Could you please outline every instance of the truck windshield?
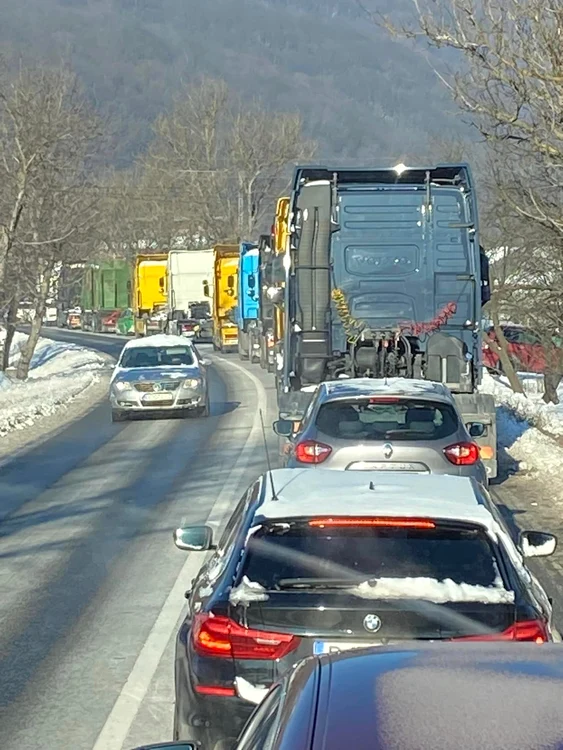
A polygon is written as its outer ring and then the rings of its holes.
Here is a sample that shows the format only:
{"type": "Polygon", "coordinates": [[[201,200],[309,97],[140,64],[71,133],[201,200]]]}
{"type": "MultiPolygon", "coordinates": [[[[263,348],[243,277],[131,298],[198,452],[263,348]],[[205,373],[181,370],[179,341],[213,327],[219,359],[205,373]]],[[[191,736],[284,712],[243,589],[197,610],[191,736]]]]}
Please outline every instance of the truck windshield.
{"type": "Polygon", "coordinates": [[[124,351],[120,366],[126,368],[147,367],[176,366],[194,365],[194,356],[192,350],[189,346],[159,347],[148,346],[146,347],[135,347],[124,351]]]}

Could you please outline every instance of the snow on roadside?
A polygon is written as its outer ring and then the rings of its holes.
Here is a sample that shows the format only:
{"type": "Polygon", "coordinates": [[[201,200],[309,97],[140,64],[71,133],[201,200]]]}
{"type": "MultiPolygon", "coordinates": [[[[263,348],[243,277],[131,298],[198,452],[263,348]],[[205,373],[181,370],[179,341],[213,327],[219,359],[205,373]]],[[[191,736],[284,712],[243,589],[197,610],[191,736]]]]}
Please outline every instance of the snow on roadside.
{"type": "MultiPolygon", "coordinates": [[[[42,418],[64,410],[70,402],[83,393],[93,384],[99,382],[103,370],[109,367],[108,360],[98,353],[83,347],[66,342],[59,342],[41,338],[37,346],[32,362],[28,380],[24,382],[20,382],[0,372],[0,438],[15,430],[26,429],[42,418]]],[[[19,358],[20,351],[27,338],[26,334],[16,333],[10,353],[10,365],[15,367],[19,358]]],[[[0,340],[4,338],[6,332],[0,328],[0,340]]]]}
{"type": "Polygon", "coordinates": [[[519,470],[535,478],[539,477],[549,483],[554,499],[563,500],[563,448],[556,439],[563,435],[563,422],[560,411],[533,397],[515,393],[505,384],[485,373],[480,391],[493,395],[497,409],[497,431],[499,448],[504,450],[517,463],[519,470]]]}
{"type": "MultiPolygon", "coordinates": [[[[538,382],[537,376],[529,376],[519,373],[520,378],[524,379],[527,395],[514,393],[502,380],[493,377],[485,371],[480,391],[493,395],[498,404],[508,408],[528,423],[555,436],[563,436],[563,414],[561,405],[546,404],[542,399],[542,395],[539,388],[529,387],[538,382]]],[[[563,399],[563,393],[559,396],[563,399]]]]}

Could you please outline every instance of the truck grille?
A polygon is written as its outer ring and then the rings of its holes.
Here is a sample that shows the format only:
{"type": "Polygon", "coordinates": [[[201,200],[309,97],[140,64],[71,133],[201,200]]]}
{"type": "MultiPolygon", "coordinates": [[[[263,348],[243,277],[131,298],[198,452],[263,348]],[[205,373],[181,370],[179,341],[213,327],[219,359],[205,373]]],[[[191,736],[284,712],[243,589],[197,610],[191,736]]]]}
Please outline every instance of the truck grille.
{"type": "Polygon", "coordinates": [[[169,391],[169,392],[177,390],[180,384],[180,381],[172,381],[168,382],[162,382],[158,383],[155,389],[155,383],[151,382],[140,382],[135,384],[135,389],[140,392],[148,392],[169,391]]]}

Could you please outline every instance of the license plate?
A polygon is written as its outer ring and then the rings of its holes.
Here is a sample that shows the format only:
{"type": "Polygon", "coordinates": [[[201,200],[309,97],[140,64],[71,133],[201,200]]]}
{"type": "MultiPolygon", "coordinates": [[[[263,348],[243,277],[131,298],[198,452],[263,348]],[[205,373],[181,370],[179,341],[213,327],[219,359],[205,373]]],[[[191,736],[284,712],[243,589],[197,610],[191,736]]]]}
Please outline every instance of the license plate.
{"type": "Polygon", "coordinates": [[[340,641],[333,642],[331,641],[314,641],[313,650],[314,655],[317,655],[331,653],[337,653],[350,650],[364,648],[368,648],[380,644],[363,641],[358,642],[340,641]]]}
{"type": "Polygon", "coordinates": [[[161,393],[154,393],[146,394],[143,398],[143,402],[158,402],[171,401],[172,399],[169,393],[163,392],[161,393]]]}
{"type": "Polygon", "coordinates": [[[381,471],[408,472],[424,473],[428,473],[428,470],[419,464],[410,463],[388,462],[355,462],[348,468],[351,470],[362,471],[360,470],[381,471]]]}

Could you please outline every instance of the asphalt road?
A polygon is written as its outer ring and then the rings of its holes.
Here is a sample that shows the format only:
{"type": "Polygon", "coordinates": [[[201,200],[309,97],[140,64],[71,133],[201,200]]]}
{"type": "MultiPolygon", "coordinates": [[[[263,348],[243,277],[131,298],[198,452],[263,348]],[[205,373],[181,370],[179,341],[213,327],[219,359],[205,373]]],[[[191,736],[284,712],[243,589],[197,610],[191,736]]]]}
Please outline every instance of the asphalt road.
{"type": "MultiPolygon", "coordinates": [[[[173,699],[172,642],[184,605],[183,595],[201,563],[201,554],[184,555],[173,546],[171,530],[184,523],[208,522],[220,528],[243,491],[265,467],[265,454],[258,410],[263,409],[267,428],[276,415],[272,378],[256,366],[242,365],[237,358],[212,355],[211,384],[212,415],[208,419],[164,420],[149,419],[113,425],[105,403],[46,442],[0,467],[0,747],[4,750],[120,750],[171,738],[173,699]]],[[[494,487],[495,498],[508,518],[516,523],[527,513],[524,526],[562,525],[556,514],[538,514],[529,506],[527,493],[516,478],[494,487]]],[[[563,558],[558,556],[535,566],[538,575],[555,600],[557,625],[563,622],[563,558]]],[[[124,342],[118,338],[54,330],[44,335],[76,342],[117,356],[124,342]]],[[[268,429],[269,453],[276,464],[278,442],[268,429]]]]}
{"type": "MultiPolygon", "coordinates": [[[[264,408],[266,424],[272,423],[274,400],[263,386],[272,382],[257,366],[247,373],[235,357],[215,357],[210,373],[212,414],[208,419],[148,419],[113,425],[106,403],[41,446],[0,467],[0,747],[4,750],[120,750],[148,740],[165,740],[171,737],[172,703],[172,654],[170,641],[184,605],[183,594],[201,563],[202,556],[181,554],[172,543],[172,529],[183,523],[209,522],[220,527],[242,493],[266,464],[258,408],[264,408]]],[[[45,335],[78,342],[117,356],[124,342],[113,338],[50,330],[45,335]]],[[[270,449],[275,459],[277,445],[270,430],[270,449]]]]}

